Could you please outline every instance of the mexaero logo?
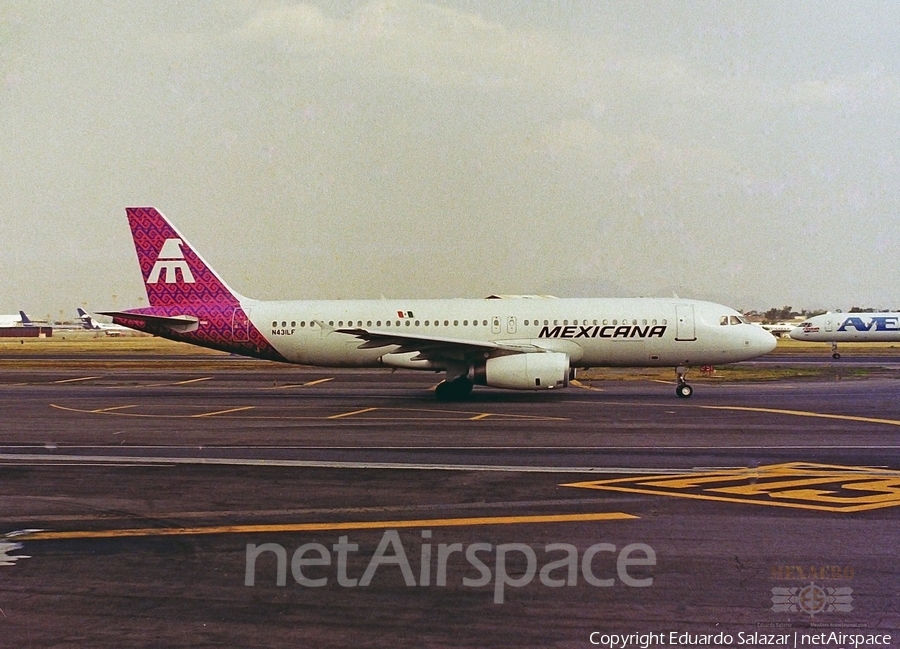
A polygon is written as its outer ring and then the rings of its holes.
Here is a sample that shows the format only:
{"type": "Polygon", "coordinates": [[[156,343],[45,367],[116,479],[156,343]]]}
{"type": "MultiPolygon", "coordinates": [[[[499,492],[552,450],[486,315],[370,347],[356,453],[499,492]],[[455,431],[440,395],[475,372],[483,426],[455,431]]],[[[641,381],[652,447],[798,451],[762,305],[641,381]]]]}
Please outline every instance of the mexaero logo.
{"type": "Polygon", "coordinates": [[[181,250],[182,240],[177,238],[170,238],[165,241],[161,249],[148,279],[147,284],[155,284],[159,282],[160,274],[165,271],[164,282],[168,284],[177,283],[177,270],[181,271],[183,282],[188,284],[196,283],[181,250]]]}

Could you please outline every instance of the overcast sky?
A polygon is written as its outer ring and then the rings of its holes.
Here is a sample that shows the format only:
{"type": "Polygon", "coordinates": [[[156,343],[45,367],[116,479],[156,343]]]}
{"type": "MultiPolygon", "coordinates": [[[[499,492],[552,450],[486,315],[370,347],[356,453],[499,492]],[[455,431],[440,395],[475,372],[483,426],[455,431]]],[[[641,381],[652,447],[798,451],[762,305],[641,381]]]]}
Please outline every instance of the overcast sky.
{"type": "Polygon", "coordinates": [[[261,299],[480,297],[493,293],[548,293],[560,296],[669,296],[709,298],[743,310],[785,305],[846,309],[854,305],[900,308],[900,2],[875,2],[507,2],[387,0],[352,2],[40,2],[27,0],[0,4],[0,312],[73,319],[77,306],[98,310],[147,304],[123,208],[150,204],[162,211],[235,289],[261,299]]]}

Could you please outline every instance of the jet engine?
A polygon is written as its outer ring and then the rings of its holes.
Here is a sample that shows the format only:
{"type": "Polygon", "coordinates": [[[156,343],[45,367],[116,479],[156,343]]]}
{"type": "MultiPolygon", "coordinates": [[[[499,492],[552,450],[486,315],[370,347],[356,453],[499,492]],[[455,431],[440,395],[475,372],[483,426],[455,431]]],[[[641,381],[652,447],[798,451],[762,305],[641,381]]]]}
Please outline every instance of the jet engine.
{"type": "Polygon", "coordinates": [[[568,354],[556,352],[526,353],[494,357],[487,360],[482,367],[477,368],[475,374],[475,383],[500,388],[526,390],[544,390],[567,387],[570,374],[568,354]]]}

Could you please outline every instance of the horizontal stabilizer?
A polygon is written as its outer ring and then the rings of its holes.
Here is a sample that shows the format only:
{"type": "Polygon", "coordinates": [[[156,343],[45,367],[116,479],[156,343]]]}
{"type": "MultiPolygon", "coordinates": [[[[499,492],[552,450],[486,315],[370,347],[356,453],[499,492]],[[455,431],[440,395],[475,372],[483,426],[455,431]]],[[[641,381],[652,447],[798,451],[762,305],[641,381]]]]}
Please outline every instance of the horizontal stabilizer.
{"type": "Polygon", "coordinates": [[[111,311],[109,312],[98,312],[99,314],[127,320],[138,321],[150,324],[162,325],[178,333],[189,333],[197,330],[199,326],[199,318],[187,315],[165,316],[136,313],[124,311],[111,311]]]}

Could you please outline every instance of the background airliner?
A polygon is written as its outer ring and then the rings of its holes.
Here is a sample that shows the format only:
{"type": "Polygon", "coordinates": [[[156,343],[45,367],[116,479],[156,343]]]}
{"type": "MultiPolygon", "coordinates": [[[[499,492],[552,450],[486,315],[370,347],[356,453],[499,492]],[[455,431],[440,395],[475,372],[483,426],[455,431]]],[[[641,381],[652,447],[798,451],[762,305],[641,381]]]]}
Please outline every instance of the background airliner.
{"type": "Polygon", "coordinates": [[[750,359],[773,350],[776,339],[734,310],[715,303],[674,298],[574,299],[539,298],[300,301],[260,301],[243,297],[228,286],[163,215],[150,206],[126,209],[150,306],[124,311],[98,312],[113,317],[115,323],[170,339],[263,359],[326,367],[392,367],[447,373],[434,392],[439,399],[464,398],[475,384],[519,390],[544,390],[566,387],[576,368],[599,366],[646,367],[675,367],[678,396],[688,397],[693,393],[684,376],[690,366],[728,363],[750,359]]]}
{"type": "Polygon", "coordinates": [[[830,342],[832,347],[832,356],[835,360],[840,358],[837,348],[838,342],[900,342],[900,313],[894,312],[866,313],[834,313],[830,312],[809,318],[789,332],[792,339],[819,342],[830,342]]]}
{"type": "Polygon", "coordinates": [[[3,314],[5,315],[0,315],[0,327],[6,328],[7,327],[12,327],[19,326],[22,322],[21,315],[3,314]]]}
{"type": "Polygon", "coordinates": [[[115,324],[100,322],[96,321],[92,316],[79,307],[77,309],[78,315],[84,329],[97,331],[101,331],[110,336],[117,336],[131,331],[130,328],[115,324]]]}

